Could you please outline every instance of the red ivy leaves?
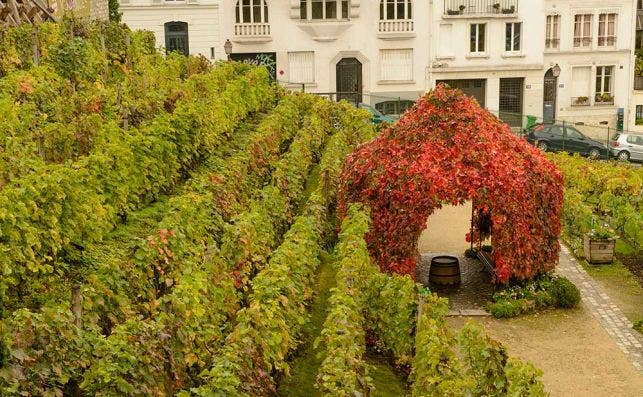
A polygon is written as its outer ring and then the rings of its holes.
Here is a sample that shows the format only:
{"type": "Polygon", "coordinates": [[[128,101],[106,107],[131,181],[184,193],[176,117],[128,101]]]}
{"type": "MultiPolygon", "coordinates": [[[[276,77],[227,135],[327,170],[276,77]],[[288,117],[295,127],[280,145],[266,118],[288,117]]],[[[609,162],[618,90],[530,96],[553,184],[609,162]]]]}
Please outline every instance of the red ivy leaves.
{"type": "Polygon", "coordinates": [[[443,203],[461,204],[466,200],[473,200],[479,208],[490,212],[494,227],[492,236],[494,248],[493,256],[499,281],[505,283],[511,278],[526,279],[553,268],[558,261],[561,208],[562,204],[562,177],[556,168],[537,150],[511,133],[508,127],[461,92],[441,85],[424,97],[394,126],[385,130],[374,140],[360,147],[350,155],[344,166],[339,194],[340,216],[351,202],[363,202],[371,207],[372,226],[367,238],[371,254],[383,271],[414,275],[415,271],[418,238],[425,227],[427,217],[443,203]]]}

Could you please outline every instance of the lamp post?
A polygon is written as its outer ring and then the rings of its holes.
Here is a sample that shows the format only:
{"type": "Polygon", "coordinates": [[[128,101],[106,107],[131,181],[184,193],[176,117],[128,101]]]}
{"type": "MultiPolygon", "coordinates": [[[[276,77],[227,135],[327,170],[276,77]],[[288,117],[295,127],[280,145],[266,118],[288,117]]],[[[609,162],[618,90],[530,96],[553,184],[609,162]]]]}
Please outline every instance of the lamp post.
{"type": "Polygon", "coordinates": [[[224,44],[224,50],[228,61],[230,60],[230,56],[232,52],[232,44],[229,39],[226,39],[226,41],[224,44]]]}
{"type": "Polygon", "coordinates": [[[560,76],[561,70],[560,66],[556,63],[552,68],[552,73],[554,77],[558,78],[560,76]]]}

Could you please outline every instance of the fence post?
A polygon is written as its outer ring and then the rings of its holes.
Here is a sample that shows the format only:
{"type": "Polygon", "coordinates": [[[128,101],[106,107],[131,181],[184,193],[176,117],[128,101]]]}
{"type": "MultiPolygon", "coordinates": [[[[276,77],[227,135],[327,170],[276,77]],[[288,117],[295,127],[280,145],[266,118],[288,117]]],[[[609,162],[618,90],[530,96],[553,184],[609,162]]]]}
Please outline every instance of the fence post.
{"type": "Polygon", "coordinates": [[[398,96],[397,101],[397,114],[401,116],[402,113],[401,108],[401,97],[398,96]]]}
{"type": "Polygon", "coordinates": [[[566,123],[564,119],[562,123],[563,125],[563,132],[562,147],[563,152],[565,149],[566,131],[566,123]]]}
{"type": "Polygon", "coordinates": [[[608,125],[607,130],[607,135],[606,144],[607,148],[606,159],[609,160],[610,154],[609,142],[610,136],[610,128],[608,125]]]}
{"type": "Polygon", "coordinates": [[[302,83],[301,86],[301,92],[304,93],[305,93],[305,83],[302,83]]]}

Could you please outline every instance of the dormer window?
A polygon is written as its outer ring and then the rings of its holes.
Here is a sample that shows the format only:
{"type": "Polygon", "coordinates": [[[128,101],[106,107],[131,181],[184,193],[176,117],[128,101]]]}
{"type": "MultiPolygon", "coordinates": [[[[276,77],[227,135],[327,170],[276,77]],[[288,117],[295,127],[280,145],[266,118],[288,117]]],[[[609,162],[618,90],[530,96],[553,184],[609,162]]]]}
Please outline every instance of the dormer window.
{"type": "Polygon", "coordinates": [[[350,6],[348,0],[300,0],[300,20],[340,20],[349,18],[349,10],[350,6]]]}
{"type": "Polygon", "coordinates": [[[254,23],[256,24],[268,22],[268,8],[266,0],[238,0],[236,4],[236,23],[254,23]]]}

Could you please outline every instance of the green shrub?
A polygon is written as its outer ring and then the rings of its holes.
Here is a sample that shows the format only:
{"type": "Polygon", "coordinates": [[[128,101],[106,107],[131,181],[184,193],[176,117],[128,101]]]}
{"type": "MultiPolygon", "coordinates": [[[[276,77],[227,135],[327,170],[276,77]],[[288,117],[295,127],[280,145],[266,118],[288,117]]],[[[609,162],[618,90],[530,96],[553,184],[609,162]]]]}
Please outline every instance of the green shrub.
{"type": "Polygon", "coordinates": [[[493,316],[497,318],[508,318],[515,317],[523,313],[523,308],[526,304],[527,301],[525,299],[513,300],[509,300],[503,299],[490,305],[489,309],[493,316]]]}
{"type": "Polygon", "coordinates": [[[633,325],[633,329],[642,334],[643,334],[643,319],[638,319],[640,320],[635,321],[633,325]]]}
{"type": "Polygon", "coordinates": [[[576,307],[580,301],[580,291],[572,282],[565,278],[561,277],[556,277],[553,281],[551,292],[556,301],[556,306],[565,308],[569,308],[576,307]]]}

